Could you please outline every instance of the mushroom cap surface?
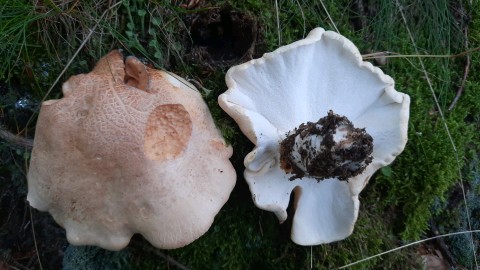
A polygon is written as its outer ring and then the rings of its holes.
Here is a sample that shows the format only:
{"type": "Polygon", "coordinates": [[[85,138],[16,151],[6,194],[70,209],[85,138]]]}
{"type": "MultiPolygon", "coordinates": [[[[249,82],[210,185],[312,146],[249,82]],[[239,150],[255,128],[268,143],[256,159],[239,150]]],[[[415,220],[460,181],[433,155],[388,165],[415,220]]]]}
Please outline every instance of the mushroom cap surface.
{"type": "Polygon", "coordinates": [[[226,75],[227,91],[219,96],[219,104],[237,123],[244,134],[255,144],[255,148],[246,156],[244,163],[246,168],[244,174],[256,206],[262,209],[274,212],[281,223],[287,219],[287,208],[289,204],[291,192],[295,193],[293,222],[291,237],[294,242],[301,245],[315,245],[344,239],[352,233],[359,209],[359,201],[358,196],[376,170],[391,163],[404,149],[407,139],[410,100],[408,95],[395,91],[393,79],[368,62],[364,62],[360,53],[351,41],[337,33],[316,28],[304,39],[282,47],[258,59],[230,68],[226,75]],[[332,178],[319,181],[308,177],[291,181],[289,179],[292,175],[281,169],[279,144],[285,138],[287,133],[303,123],[314,122],[327,115],[328,110],[347,117],[357,128],[364,128],[373,138],[373,160],[362,173],[345,181],[332,178]]]}
{"type": "Polygon", "coordinates": [[[129,57],[124,61],[120,51],[113,51],[100,60],[92,72],[73,76],[63,84],[63,99],[45,101],[42,105],[38,119],[28,175],[28,200],[33,207],[43,211],[49,211],[56,221],[66,229],[68,242],[75,245],[96,245],[106,249],[119,250],[126,246],[134,233],[140,233],[155,247],[168,249],[181,247],[190,243],[205,233],[211,225],[215,216],[228,198],[235,184],[236,173],[229,160],[233,149],[226,144],[216,127],[206,105],[198,91],[190,84],[177,76],[147,67],[134,57],[129,57]]]}

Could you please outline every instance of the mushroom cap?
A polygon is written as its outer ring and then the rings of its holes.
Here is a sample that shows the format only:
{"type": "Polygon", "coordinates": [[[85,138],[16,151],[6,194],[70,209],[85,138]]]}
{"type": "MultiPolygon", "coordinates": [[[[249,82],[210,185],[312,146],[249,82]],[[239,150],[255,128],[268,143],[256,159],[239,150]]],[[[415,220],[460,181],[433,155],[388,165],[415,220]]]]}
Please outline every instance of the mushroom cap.
{"type": "Polygon", "coordinates": [[[119,250],[126,246],[134,233],[140,233],[153,245],[159,248],[177,248],[188,244],[204,234],[210,227],[216,214],[227,200],[235,184],[236,173],[229,160],[232,154],[232,148],[226,144],[216,127],[206,105],[198,91],[186,81],[172,74],[149,68],[132,56],[124,61],[120,51],[113,51],[100,60],[92,72],[74,76],[64,83],[62,99],[45,101],[42,105],[38,119],[31,161],[28,173],[28,200],[33,207],[43,211],[49,211],[56,221],[66,229],[68,242],[75,245],[96,245],[106,249],[119,250]]]}
{"type": "Polygon", "coordinates": [[[244,163],[246,168],[244,174],[256,206],[262,209],[274,212],[282,223],[287,219],[287,210],[291,192],[295,192],[293,225],[291,238],[294,242],[301,245],[315,245],[344,239],[352,233],[358,215],[359,203],[358,196],[376,170],[391,163],[403,150],[407,141],[407,134],[410,100],[408,95],[395,91],[393,79],[368,62],[364,62],[360,53],[351,41],[337,33],[316,28],[304,39],[280,48],[258,59],[230,68],[226,75],[227,91],[219,96],[219,104],[237,123],[244,134],[255,144],[255,148],[246,157],[244,163]],[[345,181],[332,178],[320,181],[307,177],[290,181],[291,174],[287,173],[280,168],[280,152],[279,145],[289,131],[306,122],[315,122],[327,115],[328,110],[347,117],[357,128],[364,128],[373,138],[373,160],[362,173],[345,181]]]}

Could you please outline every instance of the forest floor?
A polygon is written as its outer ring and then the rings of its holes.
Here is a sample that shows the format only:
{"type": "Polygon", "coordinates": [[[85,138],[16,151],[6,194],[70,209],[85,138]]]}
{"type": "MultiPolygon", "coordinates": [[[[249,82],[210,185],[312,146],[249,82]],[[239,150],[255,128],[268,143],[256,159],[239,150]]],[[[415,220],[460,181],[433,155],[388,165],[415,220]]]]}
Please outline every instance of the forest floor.
{"type": "Polygon", "coordinates": [[[333,269],[357,262],[349,269],[451,269],[478,269],[479,235],[468,231],[480,229],[480,169],[479,164],[480,128],[480,7],[477,1],[422,0],[370,1],[361,0],[315,1],[296,0],[198,1],[142,0],[68,1],[50,0],[42,1],[0,0],[0,88],[0,269],[241,269],[333,269]],[[27,201],[27,174],[36,119],[42,101],[62,97],[60,85],[72,75],[89,72],[100,58],[113,49],[122,49],[126,55],[134,55],[152,67],[167,70],[187,79],[200,90],[221,132],[235,150],[231,160],[239,177],[234,190],[207,233],[192,244],[176,250],[157,250],[137,234],[126,249],[116,253],[93,247],[76,247],[68,244],[64,231],[49,214],[30,207],[27,201]],[[409,140],[403,153],[390,165],[378,171],[360,196],[361,206],[354,233],[344,241],[312,247],[297,246],[290,239],[291,218],[281,225],[273,214],[256,208],[242,174],[244,157],[253,147],[231,118],[219,108],[216,97],[227,89],[223,78],[229,67],[245,62],[304,37],[316,26],[338,32],[352,40],[367,61],[371,61],[394,79],[397,90],[411,96],[409,140]],[[400,247],[404,247],[381,256],[375,255],[400,247]],[[431,237],[436,239],[407,245],[431,237]]]}

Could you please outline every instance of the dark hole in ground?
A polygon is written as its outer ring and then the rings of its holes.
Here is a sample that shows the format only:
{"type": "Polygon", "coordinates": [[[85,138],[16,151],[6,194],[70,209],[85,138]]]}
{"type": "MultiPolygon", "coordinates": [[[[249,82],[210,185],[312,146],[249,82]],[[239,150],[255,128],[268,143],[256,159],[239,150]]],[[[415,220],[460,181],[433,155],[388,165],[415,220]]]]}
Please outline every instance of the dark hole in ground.
{"type": "Polygon", "coordinates": [[[255,49],[255,44],[257,40],[258,29],[256,20],[247,14],[235,10],[230,7],[224,7],[220,8],[212,8],[205,11],[199,12],[186,19],[187,23],[190,27],[191,47],[189,55],[192,62],[209,66],[224,66],[246,61],[252,59],[255,49]]]}

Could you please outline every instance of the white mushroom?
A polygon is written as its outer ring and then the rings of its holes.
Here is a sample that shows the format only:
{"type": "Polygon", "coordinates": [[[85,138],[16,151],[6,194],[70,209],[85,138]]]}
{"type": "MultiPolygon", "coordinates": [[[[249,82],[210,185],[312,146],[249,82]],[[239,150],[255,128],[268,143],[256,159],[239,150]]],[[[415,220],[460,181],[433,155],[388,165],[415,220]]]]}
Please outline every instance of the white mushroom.
{"type": "Polygon", "coordinates": [[[359,52],[352,42],[337,33],[317,28],[310,32],[307,38],[280,48],[262,57],[231,68],[226,75],[227,91],[219,97],[219,104],[237,123],[243,132],[256,146],[246,157],[244,176],[250,188],[254,202],[259,208],[274,212],[281,222],[285,222],[292,189],[295,195],[292,240],[299,245],[315,245],[344,239],[351,234],[358,214],[359,204],[358,195],[376,170],[390,163],[402,152],[407,141],[410,96],[394,90],[394,80],[372,64],[363,61],[359,52]]]}
{"type": "Polygon", "coordinates": [[[113,51],[99,61],[92,72],[71,77],[63,86],[63,99],[44,101],[39,115],[28,176],[28,200],[33,207],[43,211],[49,211],[57,222],[66,229],[68,241],[76,245],[96,245],[107,249],[118,250],[126,246],[134,233],[140,233],[153,245],[160,248],[177,248],[192,242],[208,230],[215,216],[228,198],[235,184],[236,174],[229,160],[232,150],[224,141],[216,127],[205,103],[196,89],[184,80],[168,73],[146,67],[135,58],[131,57],[124,62],[122,54],[118,51],[113,51]]]}

